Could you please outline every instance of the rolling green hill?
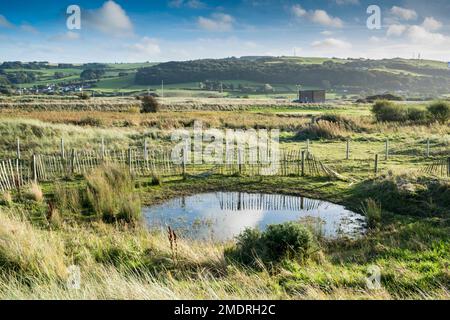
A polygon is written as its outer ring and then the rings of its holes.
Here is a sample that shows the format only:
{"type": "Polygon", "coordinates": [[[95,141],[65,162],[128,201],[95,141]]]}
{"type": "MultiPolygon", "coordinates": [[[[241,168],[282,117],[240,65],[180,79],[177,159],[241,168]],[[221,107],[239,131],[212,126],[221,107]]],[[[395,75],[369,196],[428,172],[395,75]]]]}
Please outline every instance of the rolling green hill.
{"type": "Polygon", "coordinates": [[[85,70],[101,70],[97,77],[89,80],[87,88],[100,94],[134,93],[150,90],[162,93],[160,82],[164,81],[165,94],[175,93],[179,95],[185,92],[190,96],[200,91],[204,95],[210,92],[222,92],[226,95],[236,96],[266,94],[281,95],[295,95],[298,83],[305,87],[324,88],[333,93],[346,94],[371,94],[389,91],[404,95],[429,96],[450,94],[450,72],[445,62],[426,60],[390,59],[376,60],[305,57],[241,57],[243,58],[209,59],[182,62],[152,63],[62,64],[7,62],[0,66],[0,87],[5,86],[25,88],[42,87],[53,85],[61,88],[73,84],[82,84],[88,79],[82,79],[85,70]],[[272,89],[267,92],[267,85],[272,89]]]}

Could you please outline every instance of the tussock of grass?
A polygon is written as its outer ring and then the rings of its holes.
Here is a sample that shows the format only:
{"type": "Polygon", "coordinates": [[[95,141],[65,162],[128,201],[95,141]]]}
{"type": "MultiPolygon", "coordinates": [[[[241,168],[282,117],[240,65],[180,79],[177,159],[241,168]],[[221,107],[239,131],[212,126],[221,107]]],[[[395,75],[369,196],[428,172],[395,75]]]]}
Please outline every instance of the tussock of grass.
{"type": "Polygon", "coordinates": [[[129,173],[121,168],[110,166],[104,166],[94,171],[86,176],[87,183],[86,194],[86,203],[88,207],[92,208],[93,212],[104,220],[109,222],[118,221],[124,221],[128,223],[138,221],[141,216],[141,205],[139,195],[134,192],[134,183],[129,173]]]}
{"type": "Polygon", "coordinates": [[[23,194],[26,199],[31,200],[37,202],[41,202],[44,200],[44,196],[43,192],[41,188],[38,184],[34,183],[33,183],[25,190],[24,194],[23,194]]]}
{"type": "Polygon", "coordinates": [[[372,228],[378,227],[380,223],[382,218],[382,212],[381,205],[374,200],[370,198],[368,198],[363,202],[362,207],[362,211],[366,218],[369,227],[372,228]]]}

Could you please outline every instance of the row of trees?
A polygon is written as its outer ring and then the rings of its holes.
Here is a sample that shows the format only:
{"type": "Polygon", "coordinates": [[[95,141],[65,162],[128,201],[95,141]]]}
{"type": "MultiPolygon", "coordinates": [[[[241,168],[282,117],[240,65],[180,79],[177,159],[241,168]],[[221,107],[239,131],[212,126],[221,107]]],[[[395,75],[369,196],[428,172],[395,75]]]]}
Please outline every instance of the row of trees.
{"type": "MultiPolygon", "coordinates": [[[[450,84],[450,72],[440,71],[432,77],[411,76],[407,73],[397,73],[371,69],[369,62],[360,61],[357,65],[353,61],[346,63],[335,63],[331,61],[321,64],[300,64],[295,61],[272,58],[254,60],[230,58],[216,60],[210,59],[180,62],[171,62],[159,64],[154,66],[140,69],[136,75],[135,82],[140,85],[155,85],[160,83],[162,78],[168,84],[199,82],[205,79],[254,81],[260,83],[284,84],[289,83],[299,83],[309,86],[327,86],[327,89],[336,88],[347,88],[353,92],[368,88],[380,91],[393,91],[397,90],[428,93],[432,91],[446,92],[450,84]],[[366,67],[361,66],[367,63],[366,67]]],[[[428,73],[428,67],[423,71],[428,73]]]]}
{"type": "Polygon", "coordinates": [[[254,92],[269,93],[275,91],[273,87],[269,84],[259,85],[257,86],[247,85],[239,83],[236,85],[232,83],[226,83],[219,81],[215,81],[208,80],[199,83],[199,88],[203,90],[216,91],[229,91],[250,92],[254,92]]]}

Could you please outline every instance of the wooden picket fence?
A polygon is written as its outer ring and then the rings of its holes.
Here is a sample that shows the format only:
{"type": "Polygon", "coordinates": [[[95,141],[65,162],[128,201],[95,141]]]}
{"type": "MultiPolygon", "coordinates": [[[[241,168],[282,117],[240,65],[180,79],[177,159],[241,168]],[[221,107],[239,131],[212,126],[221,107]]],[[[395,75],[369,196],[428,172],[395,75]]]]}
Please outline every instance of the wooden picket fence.
{"type": "MultiPolygon", "coordinates": [[[[251,159],[247,152],[233,156],[231,161],[217,164],[204,162],[195,163],[193,159],[184,158],[180,164],[172,161],[170,149],[143,150],[139,149],[90,151],[86,150],[79,151],[72,149],[69,153],[51,154],[33,154],[30,159],[11,159],[0,161],[0,191],[17,189],[34,182],[49,182],[68,177],[85,175],[99,166],[110,164],[123,167],[135,176],[149,176],[154,175],[163,177],[180,176],[206,176],[214,174],[227,175],[260,176],[303,176],[324,177],[342,179],[339,174],[305,151],[293,151],[281,150],[279,158],[274,162],[270,164],[257,160],[251,159]]],[[[189,155],[194,159],[194,154],[189,155]]]]}
{"type": "Polygon", "coordinates": [[[445,177],[450,177],[450,157],[446,157],[444,158],[438,159],[434,161],[433,162],[433,163],[425,167],[422,171],[423,173],[427,174],[440,176],[445,177]]]}

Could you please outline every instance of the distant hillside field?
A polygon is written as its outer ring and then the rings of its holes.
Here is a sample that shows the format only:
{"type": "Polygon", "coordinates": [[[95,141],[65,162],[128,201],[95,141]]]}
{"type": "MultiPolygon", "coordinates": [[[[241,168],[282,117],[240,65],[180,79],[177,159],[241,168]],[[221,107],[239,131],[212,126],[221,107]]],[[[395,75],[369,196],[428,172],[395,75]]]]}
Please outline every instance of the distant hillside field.
{"type": "Polygon", "coordinates": [[[347,60],[335,59],[283,57],[279,58],[269,57],[259,58],[232,58],[215,60],[210,59],[180,62],[171,62],[163,63],[150,67],[139,69],[136,75],[136,84],[143,85],[155,85],[161,83],[162,78],[168,84],[191,82],[198,82],[208,80],[219,80],[250,81],[274,85],[281,84],[298,84],[329,89],[340,89],[355,93],[368,90],[378,91],[399,91],[426,94],[448,93],[450,82],[450,72],[446,63],[437,61],[396,59],[376,60],[351,59],[347,60]]]}
{"type": "Polygon", "coordinates": [[[239,58],[212,59],[178,62],[154,63],[125,63],[51,64],[44,62],[5,62],[0,65],[0,92],[5,89],[28,89],[30,93],[63,93],[76,91],[82,88],[98,96],[137,95],[150,91],[166,97],[237,97],[250,98],[259,97],[295,99],[299,84],[303,89],[322,88],[328,90],[328,98],[359,97],[388,92],[411,98],[447,98],[450,94],[450,71],[446,63],[438,61],[397,59],[374,60],[309,57],[265,57],[251,56],[239,58]]]}

